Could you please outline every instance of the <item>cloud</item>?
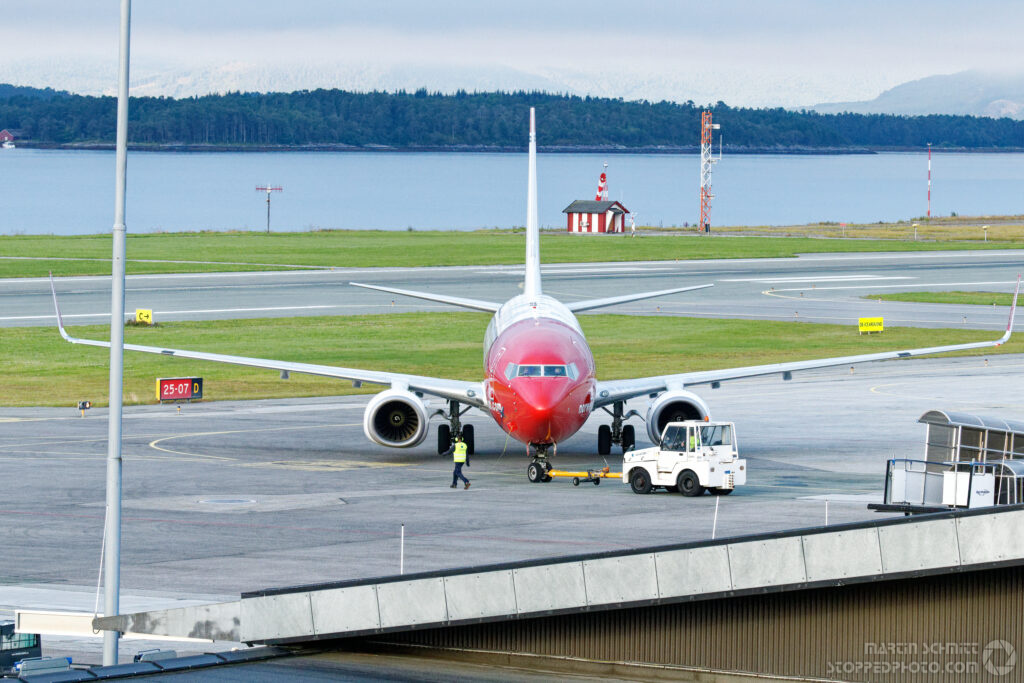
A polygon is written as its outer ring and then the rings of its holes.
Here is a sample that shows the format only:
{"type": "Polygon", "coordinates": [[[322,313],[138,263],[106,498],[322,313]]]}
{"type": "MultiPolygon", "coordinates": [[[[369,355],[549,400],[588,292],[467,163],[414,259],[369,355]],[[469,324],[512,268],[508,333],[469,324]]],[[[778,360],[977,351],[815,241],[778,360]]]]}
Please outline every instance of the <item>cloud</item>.
{"type": "MultiPolygon", "coordinates": [[[[973,68],[1024,70],[1024,52],[1017,49],[1016,27],[1024,21],[1024,5],[981,1],[969,5],[948,0],[840,3],[811,0],[726,0],[703,4],[641,0],[625,4],[601,0],[556,2],[528,0],[512,3],[485,3],[457,0],[367,2],[347,0],[303,0],[299,2],[179,0],[173,3],[137,2],[133,5],[132,68],[178,74],[189,69],[212,73],[234,63],[265,69],[312,68],[331,70],[436,68],[441,75],[456,69],[493,69],[507,79],[517,72],[532,78],[577,73],[575,89],[589,80],[595,93],[605,94],[612,83],[623,93],[637,93],[630,83],[665,82],[669,91],[682,82],[701,83],[702,91],[729,102],[779,104],[870,97],[895,84],[924,76],[973,68]]],[[[118,3],[85,3],[78,0],[8,0],[0,33],[0,79],[27,73],[46,74],[46,64],[116,62],[118,3]]],[[[52,78],[69,80],[69,68],[54,65],[52,78]]],[[[35,83],[75,88],[73,83],[35,83]]]]}

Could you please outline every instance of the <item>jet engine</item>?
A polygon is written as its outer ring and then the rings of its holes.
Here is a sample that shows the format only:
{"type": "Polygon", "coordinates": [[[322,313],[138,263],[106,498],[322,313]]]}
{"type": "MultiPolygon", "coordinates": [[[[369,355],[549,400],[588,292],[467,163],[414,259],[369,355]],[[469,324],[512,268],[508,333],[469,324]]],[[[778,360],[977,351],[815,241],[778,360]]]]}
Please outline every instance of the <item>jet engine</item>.
{"type": "Polygon", "coordinates": [[[652,443],[659,444],[661,435],[667,423],[688,420],[702,420],[710,415],[708,407],[700,397],[688,391],[677,390],[663,393],[651,402],[648,409],[646,420],[648,435],[652,443]]]}
{"type": "Polygon", "coordinates": [[[403,448],[416,446],[423,442],[428,433],[428,425],[427,404],[413,393],[402,390],[391,389],[376,395],[368,404],[364,413],[364,431],[367,437],[374,442],[383,446],[403,448]]]}

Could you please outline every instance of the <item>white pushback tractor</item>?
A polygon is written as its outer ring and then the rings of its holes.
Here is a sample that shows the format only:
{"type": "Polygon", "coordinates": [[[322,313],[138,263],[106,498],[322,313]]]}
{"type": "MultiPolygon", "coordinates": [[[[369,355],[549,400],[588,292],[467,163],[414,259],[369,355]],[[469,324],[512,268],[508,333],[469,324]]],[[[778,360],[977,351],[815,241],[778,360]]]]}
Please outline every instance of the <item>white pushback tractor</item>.
{"type": "Polygon", "coordinates": [[[684,421],[668,423],[663,431],[659,446],[626,452],[623,458],[622,482],[629,484],[635,493],[646,494],[659,487],[688,496],[700,496],[707,490],[716,495],[730,494],[737,486],[746,484],[746,462],[738,457],[735,429],[732,422],[684,421]]]}

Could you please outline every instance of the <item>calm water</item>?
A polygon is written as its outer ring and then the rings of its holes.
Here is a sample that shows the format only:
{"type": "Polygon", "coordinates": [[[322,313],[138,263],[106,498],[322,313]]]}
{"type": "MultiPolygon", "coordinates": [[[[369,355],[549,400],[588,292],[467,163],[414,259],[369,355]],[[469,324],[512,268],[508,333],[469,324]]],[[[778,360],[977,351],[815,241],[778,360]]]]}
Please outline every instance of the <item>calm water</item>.
{"type": "MultiPolygon", "coordinates": [[[[265,195],[254,188],[268,183],[285,187],[272,198],[272,229],[305,230],[325,228],[452,229],[518,226],[525,222],[526,155],[458,153],[130,153],[127,224],[130,232],[265,228],[265,195]]],[[[926,210],[926,154],[890,153],[857,156],[727,155],[714,171],[713,225],[796,224],[817,221],[868,222],[923,216],[926,210]]],[[[36,233],[83,234],[109,232],[114,217],[114,152],[0,150],[0,234],[36,233]]],[[[540,154],[538,161],[540,223],[547,228],[566,224],[562,210],[574,199],[593,199],[603,162],[607,161],[611,195],[636,214],[640,225],[680,226],[697,222],[699,163],[696,155],[540,154]]],[[[1024,154],[936,154],[933,159],[932,215],[1024,214],[1024,154]]]]}

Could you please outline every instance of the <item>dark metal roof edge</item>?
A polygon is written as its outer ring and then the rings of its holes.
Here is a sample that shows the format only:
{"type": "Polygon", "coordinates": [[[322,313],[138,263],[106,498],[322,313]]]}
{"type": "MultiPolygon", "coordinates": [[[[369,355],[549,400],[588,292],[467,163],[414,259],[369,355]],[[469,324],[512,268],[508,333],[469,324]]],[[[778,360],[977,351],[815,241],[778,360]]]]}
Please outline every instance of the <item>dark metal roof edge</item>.
{"type": "Polygon", "coordinates": [[[590,213],[593,211],[569,211],[578,205],[587,206],[594,209],[599,208],[599,205],[606,205],[600,211],[606,211],[616,205],[620,206],[626,213],[630,213],[623,204],[617,200],[575,200],[561,212],[563,213],[590,213]]]}
{"type": "Polygon", "coordinates": [[[294,655],[293,651],[270,645],[227,653],[210,652],[197,655],[190,655],[163,660],[129,663],[122,663],[108,667],[97,667],[81,670],[93,676],[92,680],[104,680],[133,677],[141,675],[152,676],[163,673],[172,674],[179,674],[197,669],[244,663],[294,655]],[[151,671],[140,672],[124,670],[130,664],[153,666],[151,671]],[[184,660],[197,660],[185,667],[176,667],[172,664],[184,660]],[[198,659],[207,656],[214,657],[216,661],[200,662],[198,659]],[[125,673],[115,672],[114,669],[122,669],[125,673]]]}
{"type": "Polygon", "coordinates": [[[463,575],[564,563],[716,546],[862,529],[867,529],[983,515],[1000,514],[1024,509],[1024,504],[923,514],[910,517],[901,517],[788,530],[750,535],[656,546],[526,560],[522,561],[433,570],[425,572],[329,582],[249,591],[241,594],[241,599],[360,586],[383,584],[404,581],[463,575]]]}
{"type": "Polygon", "coordinates": [[[831,580],[803,582],[674,597],[593,605],[488,617],[423,623],[412,625],[363,630],[351,632],[340,632],[276,639],[256,640],[251,642],[270,645],[282,645],[357,638],[369,636],[501,622],[525,620],[571,614],[592,613],[655,606],[702,602],[712,600],[777,594],[787,592],[891,582],[919,578],[957,574],[1018,566],[1024,566],[1024,558],[971,565],[961,565],[886,574],[879,574],[831,580]]]}

